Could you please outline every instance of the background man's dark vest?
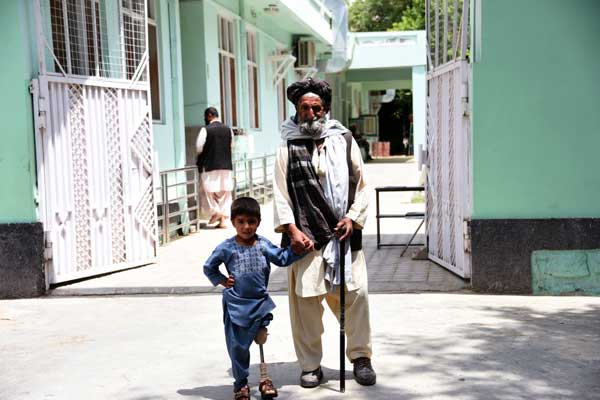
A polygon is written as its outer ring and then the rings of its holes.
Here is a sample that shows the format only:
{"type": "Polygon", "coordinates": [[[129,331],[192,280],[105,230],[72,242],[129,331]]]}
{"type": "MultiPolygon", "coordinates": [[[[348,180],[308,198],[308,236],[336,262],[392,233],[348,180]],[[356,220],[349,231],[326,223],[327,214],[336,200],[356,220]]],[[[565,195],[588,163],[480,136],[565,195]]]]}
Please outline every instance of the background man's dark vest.
{"type": "Polygon", "coordinates": [[[231,131],[229,127],[221,122],[215,121],[206,126],[207,136],[205,144],[202,152],[197,159],[197,165],[200,172],[206,172],[214,170],[233,170],[232,164],[231,137],[231,131]]]}

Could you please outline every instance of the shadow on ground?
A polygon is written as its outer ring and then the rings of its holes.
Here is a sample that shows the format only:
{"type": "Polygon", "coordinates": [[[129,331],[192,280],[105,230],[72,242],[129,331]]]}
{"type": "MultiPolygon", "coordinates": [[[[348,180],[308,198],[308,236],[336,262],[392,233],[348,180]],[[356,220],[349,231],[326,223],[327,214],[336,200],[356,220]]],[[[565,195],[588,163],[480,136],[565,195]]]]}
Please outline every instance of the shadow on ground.
{"type": "MultiPolygon", "coordinates": [[[[300,388],[299,384],[300,370],[296,362],[278,362],[268,364],[269,375],[278,391],[281,398],[290,398],[291,393],[290,389],[300,388]]],[[[198,397],[203,399],[218,400],[226,399],[232,396],[233,385],[220,385],[218,386],[202,386],[190,389],[181,389],[176,392],[183,396],[187,396],[198,397]]],[[[319,390],[328,390],[334,392],[339,392],[339,370],[334,370],[326,367],[322,367],[324,378],[319,390]]],[[[251,364],[250,371],[249,384],[253,398],[260,398],[260,393],[258,390],[258,385],[260,373],[259,364],[251,364]]],[[[346,370],[346,379],[349,380],[353,379],[352,371],[346,370]]],[[[302,391],[307,394],[312,391],[303,389],[302,391]]],[[[231,376],[231,370],[228,370],[229,376],[231,376]]]]}
{"type": "MultiPolygon", "coordinates": [[[[422,246],[410,246],[402,257],[403,246],[394,246],[377,248],[376,235],[363,235],[363,249],[367,265],[369,288],[369,293],[401,293],[424,292],[455,292],[469,289],[469,281],[463,279],[451,272],[429,260],[413,260],[412,255],[419,250],[422,246]]],[[[272,293],[287,292],[287,270],[283,268],[273,270],[270,279],[269,289],[272,293]]],[[[381,243],[406,243],[410,240],[411,234],[396,234],[392,235],[381,235],[381,243]]],[[[424,243],[425,235],[419,233],[415,238],[414,243],[424,243]]]]}
{"type": "MultiPolygon", "coordinates": [[[[377,334],[375,326],[373,340],[377,355],[372,362],[378,373],[378,384],[373,387],[362,387],[353,382],[351,364],[347,364],[346,378],[348,382],[346,395],[339,393],[338,370],[324,368],[325,381],[317,392],[298,387],[300,370],[295,362],[269,363],[269,371],[283,399],[301,399],[309,397],[317,399],[338,399],[344,397],[355,399],[461,399],[465,400],[546,399],[570,399],[587,400],[598,399],[600,390],[600,306],[588,306],[575,310],[562,310],[543,312],[527,306],[492,307],[473,304],[473,308],[482,322],[457,323],[450,329],[441,330],[446,336],[431,330],[422,332],[413,328],[408,333],[400,329],[395,333],[377,334]]],[[[232,386],[207,386],[177,390],[180,395],[214,400],[230,398],[232,386]]],[[[259,374],[258,365],[252,364],[250,377],[254,398],[260,398],[256,385],[259,374]]],[[[434,314],[423,323],[439,324],[444,322],[434,314]]]]}
{"type": "Polygon", "coordinates": [[[374,339],[380,352],[405,361],[386,365],[386,374],[400,378],[401,387],[411,380],[427,379],[435,383],[430,386],[435,389],[422,394],[413,393],[405,397],[395,389],[389,392],[390,398],[401,399],[457,398],[469,400],[520,399],[600,399],[600,306],[591,306],[581,310],[542,312],[526,307],[476,307],[486,318],[504,321],[500,324],[480,323],[458,324],[454,334],[446,338],[437,335],[423,336],[416,333],[377,335],[374,339]]]}

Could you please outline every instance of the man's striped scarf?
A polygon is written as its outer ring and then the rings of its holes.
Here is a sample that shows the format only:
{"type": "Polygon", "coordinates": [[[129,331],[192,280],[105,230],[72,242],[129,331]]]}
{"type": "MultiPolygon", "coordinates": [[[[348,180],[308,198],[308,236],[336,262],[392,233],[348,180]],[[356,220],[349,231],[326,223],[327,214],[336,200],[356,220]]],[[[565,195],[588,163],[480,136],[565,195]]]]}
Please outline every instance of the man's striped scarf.
{"type": "MultiPolygon", "coordinates": [[[[312,155],[315,143],[312,139],[297,139],[288,141],[288,164],[287,185],[289,194],[293,205],[294,217],[299,229],[309,237],[315,244],[315,249],[320,249],[327,244],[334,234],[334,229],[338,221],[333,211],[326,200],[324,192],[312,162],[312,155]]],[[[284,235],[284,243],[290,240],[284,235]]]]}

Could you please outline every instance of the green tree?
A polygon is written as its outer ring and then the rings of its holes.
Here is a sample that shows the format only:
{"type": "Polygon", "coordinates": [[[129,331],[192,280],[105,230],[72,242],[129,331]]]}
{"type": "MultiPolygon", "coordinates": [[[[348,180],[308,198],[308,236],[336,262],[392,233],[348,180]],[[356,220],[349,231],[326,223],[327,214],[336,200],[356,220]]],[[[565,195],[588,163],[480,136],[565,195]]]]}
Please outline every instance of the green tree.
{"type": "Polygon", "coordinates": [[[412,0],[412,4],[405,9],[402,14],[401,21],[393,23],[392,27],[387,30],[395,31],[418,30],[424,30],[426,26],[425,13],[425,0],[412,0]]]}
{"type": "Polygon", "coordinates": [[[405,10],[412,6],[414,0],[356,0],[351,6],[349,10],[349,20],[350,30],[356,32],[379,31],[386,31],[392,29],[395,23],[400,23],[405,10]]]}

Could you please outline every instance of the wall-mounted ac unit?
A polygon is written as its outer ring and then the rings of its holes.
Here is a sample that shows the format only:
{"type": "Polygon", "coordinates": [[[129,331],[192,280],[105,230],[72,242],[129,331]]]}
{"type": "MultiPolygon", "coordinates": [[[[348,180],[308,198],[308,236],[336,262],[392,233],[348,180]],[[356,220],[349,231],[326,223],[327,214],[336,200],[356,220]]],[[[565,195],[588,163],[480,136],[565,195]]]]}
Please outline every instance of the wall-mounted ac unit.
{"type": "Polygon", "coordinates": [[[297,58],[295,66],[297,68],[314,68],[316,65],[316,46],[314,41],[305,39],[300,39],[297,43],[297,58]]]}

